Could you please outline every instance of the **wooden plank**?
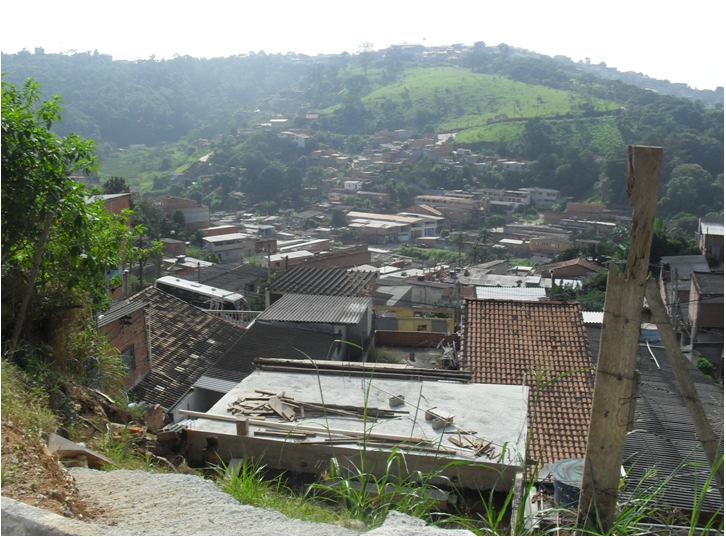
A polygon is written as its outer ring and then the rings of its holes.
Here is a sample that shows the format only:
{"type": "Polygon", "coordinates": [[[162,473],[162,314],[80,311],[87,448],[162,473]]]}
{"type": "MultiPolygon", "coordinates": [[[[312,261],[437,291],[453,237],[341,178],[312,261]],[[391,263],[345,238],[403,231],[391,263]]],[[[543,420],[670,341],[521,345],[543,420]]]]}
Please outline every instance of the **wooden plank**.
{"type": "MultiPolygon", "coordinates": [[[[714,468],[722,451],[722,446],[706,416],[704,408],[687,367],[687,360],[681,351],[678,339],[671,326],[657,284],[653,279],[646,284],[646,296],[651,312],[651,322],[657,325],[658,329],[675,377],[678,384],[679,391],[685,402],[694,424],[697,435],[702,445],[710,466],[714,468]]],[[[715,474],[715,478],[723,500],[724,494],[723,487],[724,473],[723,464],[715,474]]]]}
{"type": "Polygon", "coordinates": [[[296,415],[295,411],[288,406],[282,403],[278,396],[271,396],[268,403],[274,412],[284,419],[288,421],[294,421],[296,415]]]}
{"type": "Polygon", "coordinates": [[[662,155],[662,148],[629,145],[627,189],[633,213],[627,262],[623,270],[614,262],[609,266],[604,312],[604,319],[595,382],[582,488],[578,514],[578,527],[588,527],[607,532],[614,520],[623,449],[630,407],[633,403],[632,392],[645,284],[648,270],[653,221],[655,216],[662,155]]]}

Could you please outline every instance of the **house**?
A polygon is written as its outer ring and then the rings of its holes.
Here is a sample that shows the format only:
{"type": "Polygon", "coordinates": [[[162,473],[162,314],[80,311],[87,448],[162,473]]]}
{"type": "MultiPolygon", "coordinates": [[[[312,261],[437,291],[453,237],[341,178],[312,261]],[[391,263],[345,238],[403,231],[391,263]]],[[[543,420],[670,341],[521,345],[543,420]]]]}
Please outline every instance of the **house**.
{"type": "Polygon", "coordinates": [[[133,399],[153,404],[160,404],[166,411],[171,412],[202,374],[222,357],[228,348],[243,335],[244,331],[179,299],[157,288],[150,287],[115,305],[97,320],[99,331],[107,336],[111,344],[122,352],[127,368],[127,385],[131,387],[129,392],[133,399]]]}
{"type": "Polygon", "coordinates": [[[215,265],[214,263],[189,256],[183,255],[178,255],[175,257],[166,257],[162,258],[162,266],[165,271],[175,276],[195,280],[199,280],[199,271],[204,268],[215,265]]]}
{"type": "Polygon", "coordinates": [[[550,210],[560,199],[560,192],[559,190],[536,187],[520,188],[519,191],[524,191],[529,193],[532,204],[538,209],[550,210]]]}
{"type": "Polygon", "coordinates": [[[186,254],[186,246],[187,246],[185,241],[169,238],[162,238],[161,240],[163,247],[163,255],[166,257],[175,258],[180,255],[185,256],[186,254]]]}
{"type": "Polygon", "coordinates": [[[363,181],[355,180],[346,180],[343,184],[345,191],[350,192],[354,192],[361,191],[364,185],[363,181]]]}
{"type": "Polygon", "coordinates": [[[162,210],[166,217],[172,220],[177,212],[183,215],[186,229],[194,231],[209,227],[209,208],[194,200],[185,198],[170,196],[163,196],[160,201],[162,210]]]}
{"type": "Polygon", "coordinates": [[[126,369],[126,376],[125,383],[127,388],[131,388],[137,384],[149,373],[151,368],[149,342],[145,328],[146,322],[145,311],[149,303],[141,298],[123,300],[111,306],[109,310],[98,316],[96,320],[96,327],[99,333],[103,334],[120,353],[126,369]]]}
{"type": "Polygon", "coordinates": [[[534,253],[551,254],[558,254],[572,248],[572,241],[569,236],[557,235],[547,235],[545,236],[533,237],[529,239],[529,251],[534,253]]]}
{"type": "Polygon", "coordinates": [[[701,252],[704,256],[707,256],[717,264],[723,265],[724,259],[724,226],[723,222],[708,221],[699,219],[698,239],[701,252]]]}
{"type": "Polygon", "coordinates": [[[462,345],[463,367],[472,372],[474,383],[529,386],[528,430],[531,458],[536,461],[551,463],[561,459],[584,457],[587,443],[594,378],[579,304],[547,301],[531,302],[496,300],[466,300],[464,304],[462,345]]]}
{"type": "MultiPolygon", "coordinates": [[[[415,198],[416,204],[430,206],[437,210],[450,221],[456,223],[464,223],[476,216],[482,206],[482,202],[476,200],[472,197],[468,197],[431,195],[420,195],[415,198]]],[[[486,206],[486,201],[483,205],[486,206]]]]}
{"type": "Polygon", "coordinates": [[[724,273],[698,272],[694,271],[691,275],[691,284],[688,305],[688,318],[691,329],[691,343],[693,347],[697,343],[699,330],[720,330],[721,349],[723,346],[724,308],[724,273]]]}
{"type": "Polygon", "coordinates": [[[674,326],[688,318],[688,304],[691,286],[691,276],[693,272],[708,272],[710,268],[704,255],[688,255],[686,256],[665,256],[660,259],[660,267],[659,280],[660,292],[674,326]]]}
{"type": "Polygon", "coordinates": [[[215,437],[216,451],[227,464],[231,458],[248,458],[270,467],[298,473],[321,474],[329,468],[331,459],[336,458],[345,470],[358,461],[365,449],[366,469],[373,474],[404,478],[415,472],[441,474],[462,489],[507,491],[511,489],[517,472],[521,470],[521,457],[525,447],[528,388],[519,386],[468,384],[469,376],[466,372],[416,368],[401,364],[357,363],[329,361],[258,359],[254,370],[204,414],[193,414],[195,419],[182,422],[190,462],[204,461],[209,452],[209,437],[215,437]],[[245,417],[249,412],[236,410],[256,402],[257,407],[272,400],[254,390],[274,391],[285,419],[273,412],[266,415],[264,421],[250,417],[247,430],[239,434],[234,417],[245,417]],[[462,448],[462,444],[480,446],[474,449],[462,448]],[[263,399],[246,399],[253,393],[263,399]],[[398,395],[399,407],[391,398],[398,395]],[[293,410],[288,402],[303,410],[293,410]]]}
{"type": "Polygon", "coordinates": [[[450,297],[445,297],[443,292],[454,286],[432,282],[420,282],[392,283],[380,280],[374,296],[374,309],[376,316],[376,329],[381,330],[408,332],[428,332],[450,334],[455,331],[455,310],[450,297]]]}
{"type": "Polygon", "coordinates": [[[438,217],[419,215],[415,216],[395,215],[351,211],[345,216],[350,228],[358,230],[366,236],[373,238],[383,238],[383,242],[408,242],[419,237],[430,236],[437,236],[438,217]]]}
{"type": "Polygon", "coordinates": [[[601,266],[582,258],[576,258],[570,260],[542,265],[536,268],[536,272],[544,276],[548,276],[556,278],[570,279],[579,278],[584,278],[605,270],[601,266]]]}
{"type": "Polygon", "coordinates": [[[302,265],[289,270],[277,277],[274,281],[270,283],[266,292],[266,302],[267,306],[281,298],[284,294],[291,293],[313,295],[342,296],[371,296],[374,292],[377,275],[375,272],[353,271],[342,268],[328,267],[329,268],[302,265]]]}
{"type": "Polygon", "coordinates": [[[337,359],[341,356],[342,347],[333,335],[292,328],[259,323],[253,323],[235,342],[231,343],[220,359],[210,367],[196,380],[187,394],[175,407],[174,421],[179,421],[182,417],[180,410],[206,411],[254,370],[254,360],[261,358],[280,358],[294,360],[305,360],[312,358],[318,360],[337,359]]]}
{"type": "Polygon", "coordinates": [[[239,227],[235,225],[220,225],[216,226],[210,227],[200,230],[203,236],[207,237],[235,233],[239,232],[239,227]]]}
{"type": "Polygon", "coordinates": [[[243,294],[246,297],[260,297],[260,282],[267,278],[267,272],[266,268],[250,265],[233,263],[231,264],[219,264],[201,268],[199,272],[199,282],[206,285],[229,290],[230,291],[243,294]]]}
{"type": "Polygon", "coordinates": [[[113,214],[120,214],[122,211],[131,209],[132,201],[138,198],[138,192],[134,193],[126,192],[127,193],[107,194],[102,194],[90,196],[88,199],[89,202],[93,202],[98,200],[102,200],[104,204],[104,208],[109,212],[113,214]]]}
{"type": "Polygon", "coordinates": [[[256,238],[252,235],[244,233],[230,233],[226,234],[209,236],[202,238],[204,249],[218,255],[221,263],[229,263],[240,262],[245,258],[253,257],[256,253],[256,238]]]}
{"type": "Polygon", "coordinates": [[[335,335],[338,339],[352,343],[354,345],[347,345],[344,353],[347,359],[358,359],[364,355],[369,345],[373,329],[373,318],[372,299],[367,297],[356,297],[290,294],[285,294],[257,317],[255,323],[269,324],[335,335]]]}

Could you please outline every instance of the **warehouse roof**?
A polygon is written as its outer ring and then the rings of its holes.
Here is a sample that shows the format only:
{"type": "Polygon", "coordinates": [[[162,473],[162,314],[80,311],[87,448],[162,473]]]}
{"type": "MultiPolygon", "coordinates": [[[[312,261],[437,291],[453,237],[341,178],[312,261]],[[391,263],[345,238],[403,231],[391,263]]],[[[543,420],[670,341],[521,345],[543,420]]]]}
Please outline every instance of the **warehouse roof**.
{"type": "Polygon", "coordinates": [[[371,298],[293,294],[285,294],[257,318],[257,322],[266,321],[309,323],[344,324],[358,324],[363,318],[372,305],[371,298]]]}
{"type": "Polygon", "coordinates": [[[313,295],[346,296],[353,296],[362,294],[370,282],[376,278],[376,272],[354,271],[349,271],[343,268],[329,268],[306,266],[300,266],[292,269],[279,276],[270,286],[270,291],[276,293],[295,293],[313,295]]]}
{"type": "Polygon", "coordinates": [[[463,345],[465,367],[473,372],[474,383],[530,385],[528,428],[533,459],[543,462],[553,462],[560,459],[583,457],[586,450],[593,386],[593,373],[579,304],[559,302],[527,302],[492,300],[466,300],[463,345]]]}

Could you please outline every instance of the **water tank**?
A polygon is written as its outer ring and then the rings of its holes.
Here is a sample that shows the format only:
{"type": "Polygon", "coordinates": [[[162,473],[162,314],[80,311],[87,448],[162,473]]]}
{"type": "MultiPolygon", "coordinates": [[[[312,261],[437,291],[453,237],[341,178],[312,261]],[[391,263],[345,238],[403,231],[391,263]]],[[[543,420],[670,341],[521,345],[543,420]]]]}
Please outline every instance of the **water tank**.
{"type": "Polygon", "coordinates": [[[649,323],[642,323],[640,337],[641,341],[647,341],[651,343],[660,343],[661,339],[660,334],[658,330],[657,325],[649,323]]]}
{"type": "Polygon", "coordinates": [[[553,464],[552,471],[554,479],[554,494],[555,504],[560,507],[576,507],[579,502],[584,470],[584,459],[578,458],[572,459],[563,459],[553,464]]]}

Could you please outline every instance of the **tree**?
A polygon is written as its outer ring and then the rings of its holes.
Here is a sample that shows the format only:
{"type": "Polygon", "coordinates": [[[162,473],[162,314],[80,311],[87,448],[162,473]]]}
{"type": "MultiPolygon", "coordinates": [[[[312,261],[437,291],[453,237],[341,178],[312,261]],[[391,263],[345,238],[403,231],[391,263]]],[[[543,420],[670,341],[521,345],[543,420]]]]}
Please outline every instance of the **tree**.
{"type": "Polygon", "coordinates": [[[103,184],[103,188],[104,194],[112,194],[125,193],[130,192],[130,188],[123,177],[113,176],[103,184]]]}
{"type": "Polygon", "coordinates": [[[11,331],[3,330],[3,335],[11,333],[9,348],[15,350],[26,325],[26,317],[42,322],[51,315],[72,308],[81,308],[88,304],[97,310],[108,301],[106,272],[119,264],[119,248],[127,238],[126,215],[114,216],[104,210],[102,202],[86,203],[88,190],[68,176],[75,171],[91,172],[95,164],[93,142],[71,134],[62,138],[51,132],[52,124],[60,119],[60,97],[41,103],[39,85],[30,79],[20,89],[12,84],[2,83],[2,257],[3,311],[12,313],[3,317],[11,331]]]}

